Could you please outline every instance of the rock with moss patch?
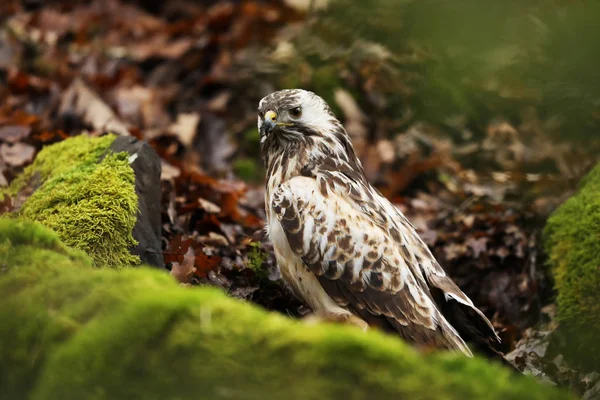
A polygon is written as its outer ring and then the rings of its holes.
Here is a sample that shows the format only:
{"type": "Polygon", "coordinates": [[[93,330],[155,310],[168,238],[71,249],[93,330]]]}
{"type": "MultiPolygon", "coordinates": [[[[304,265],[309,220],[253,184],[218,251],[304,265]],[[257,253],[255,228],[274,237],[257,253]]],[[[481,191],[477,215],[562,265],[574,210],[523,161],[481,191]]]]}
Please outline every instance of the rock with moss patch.
{"type": "Polygon", "coordinates": [[[421,354],[396,338],[373,332],[365,333],[353,327],[323,324],[305,324],[228,297],[215,288],[180,288],[170,276],[151,269],[96,269],[90,267],[91,261],[60,244],[56,235],[41,226],[12,220],[0,221],[0,263],[3,271],[0,275],[0,360],[0,385],[4,397],[14,399],[94,398],[99,399],[143,398],[148,399],[326,399],[475,398],[498,399],[569,399],[566,393],[514,374],[498,365],[490,365],[486,360],[448,353],[421,354]]]}
{"type": "Polygon", "coordinates": [[[13,214],[16,218],[39,222],[55,231],[63,242],[69,246],[82,250],[92,257],[96,266],[128,266],[140,264],[140,258],[131,251],[138,243],[131,233],[138,222],[139,205],[136,190],[136,177],[131,165],[130,155],[126,152],[117,152],[109,150],[117,138],[113,135],[94,138],[82,135],[46,147],[40,151],[33,163],[4,191],[17,199],[18,210],[13,214]]]}
{"type": "Polygon", "coordinates": [[[138,200],[138,215],[132,233],[137,245],[130,249],[131,253],[140,257],[143,263],[163,268],[164,260],[161,249],[161,183],[160,179],[161,173],[161,164],[160,159],[155,151],[147,142],[138,140],[130,136],[119,136],[115,140],[108,150],[116,153],[127,152],[130,156],[130,165],[135,175],[135,190],[138,200]]]}
{"type": "Polygon", "coordinates": [[[591,369],[600,369],[600,216],[600,164],[581,182],[578,193],[568,200],[549,218],[545,230],[545,246],[549,256],[549,263],[554,277],[557,293],[558,312],[557,316],[561,325],[558,331],[564,334],[565,339],[562,345],[569,361],[591,369]]]}

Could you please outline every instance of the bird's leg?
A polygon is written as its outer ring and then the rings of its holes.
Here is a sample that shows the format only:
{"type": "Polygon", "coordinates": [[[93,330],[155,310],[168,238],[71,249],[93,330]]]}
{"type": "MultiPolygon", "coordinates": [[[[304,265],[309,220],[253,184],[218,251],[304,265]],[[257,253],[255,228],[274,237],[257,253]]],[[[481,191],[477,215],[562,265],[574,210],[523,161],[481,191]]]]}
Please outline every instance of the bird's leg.
{"type": "Polygon", "coordinates": [[[304,318],[304,321],[310,324],[325,322],[331,322],[352,325],[359,327],[361,330],[366,331],[369,329],[369,325],[365,321],[358,317],[350,313],[335,313],[319,312],[315,312],[308,315],[304,318]]]}

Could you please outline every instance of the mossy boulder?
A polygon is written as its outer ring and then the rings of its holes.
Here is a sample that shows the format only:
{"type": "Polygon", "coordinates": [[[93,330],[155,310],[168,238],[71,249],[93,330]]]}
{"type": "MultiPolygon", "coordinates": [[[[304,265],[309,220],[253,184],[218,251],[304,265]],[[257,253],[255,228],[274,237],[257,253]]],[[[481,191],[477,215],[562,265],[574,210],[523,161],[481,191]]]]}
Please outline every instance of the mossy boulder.
{"type": "Polygon", "coordinates": [[[560,330],[566,337],[565,345],[566,355],[571,361],[592,369],[600,369],[600,164],[581,182],[579,192],[567,201],[549,218],[545,230],[545,246],[548,254],[557,292],[558,311],[557,316],[561,325],[560,330]]]}
{"type": "MultiPolygon", "coordinates": [[[[135,189],[135,176],[129,162],[129,154],[125,152],[114,153],[109,150],[116,138],[113,134],[97,138],[80,135],[46,147],[40,151],[35,160],[4,192],[17,198],[26,197],[25,193],[33,191],[26,199],[15,216],[21,219],[39,222],[55,231],[66,245],[84,251],[91,256],[97,266],[127,266],[139,264],[140,260],[138,256],[131,254],[130,249],[137,243],[131,234],[137,219],[138,199],[135,189]]],[[[4,194],[0,190],[0,198],[4,194]]]]}
{"type": "Polygon", "coordinates": [[[0,360],[0,386],[3,398],[22,399],[92,398],[97,399],[335,399],[550,399],[569,398],[566,394],[478,358],[470,359],[458,354],[444,353],[422,354],[395,338],[346,326],[301,323],[231,298],[214,288],[182,288],[165,272],[143,268],[129,269],[92,268],[90,259],[60,243],[56,234],[37,224],[0,219],[0,360]]]}

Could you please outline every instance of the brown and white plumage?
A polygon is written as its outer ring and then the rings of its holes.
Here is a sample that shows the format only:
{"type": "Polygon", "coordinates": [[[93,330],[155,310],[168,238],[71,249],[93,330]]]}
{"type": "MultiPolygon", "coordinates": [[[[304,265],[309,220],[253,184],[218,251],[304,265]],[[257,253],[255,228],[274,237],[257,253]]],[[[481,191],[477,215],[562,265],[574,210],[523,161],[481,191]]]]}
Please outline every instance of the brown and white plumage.
{"type": "Polygon", "coordinates": [[[275,255],[283,277],[295,294],[317,313],[338,320],[346,320],[361,326],[375,325],[398,333],[406,339],[419,345],[430,345],[459,350],[470,356],[471,352],[462,337],[499,340],[490,322],[483,314],[446,274],[405,216],[375,189],[366,179],[360,162],[355,154],[348,135],[325,102],[314,93],[302,90],[283,90],[267,96],[260,101],[258,125],[261,136],[261,149],[267,170],[266,207],[268,234],[274,246],[275,255]]]}

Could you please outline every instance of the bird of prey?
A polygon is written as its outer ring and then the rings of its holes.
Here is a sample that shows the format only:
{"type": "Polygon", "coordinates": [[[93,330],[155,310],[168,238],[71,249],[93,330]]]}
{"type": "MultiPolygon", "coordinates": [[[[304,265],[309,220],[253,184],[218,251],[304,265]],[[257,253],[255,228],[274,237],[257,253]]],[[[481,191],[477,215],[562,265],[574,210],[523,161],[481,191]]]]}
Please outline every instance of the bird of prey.
{"type": "Polygon", "coordinates": [[[260,100],[258,112],[261,151],[267,171],[266,198],[267,234],[273,244],[275,256],[283,278],[296,296],[306,303],[315,314],[327,319],[355,324],[365,329],[374,326],[396,333],[419,347],[433,346],[461,351],[468,356],[473,356],[464,340],[487,343],[499,340],[489,320],[446,274],[406,217],[368,182],[345,129],[322,98],[309,91],[295,89],[277,91],[260,100]]]}

